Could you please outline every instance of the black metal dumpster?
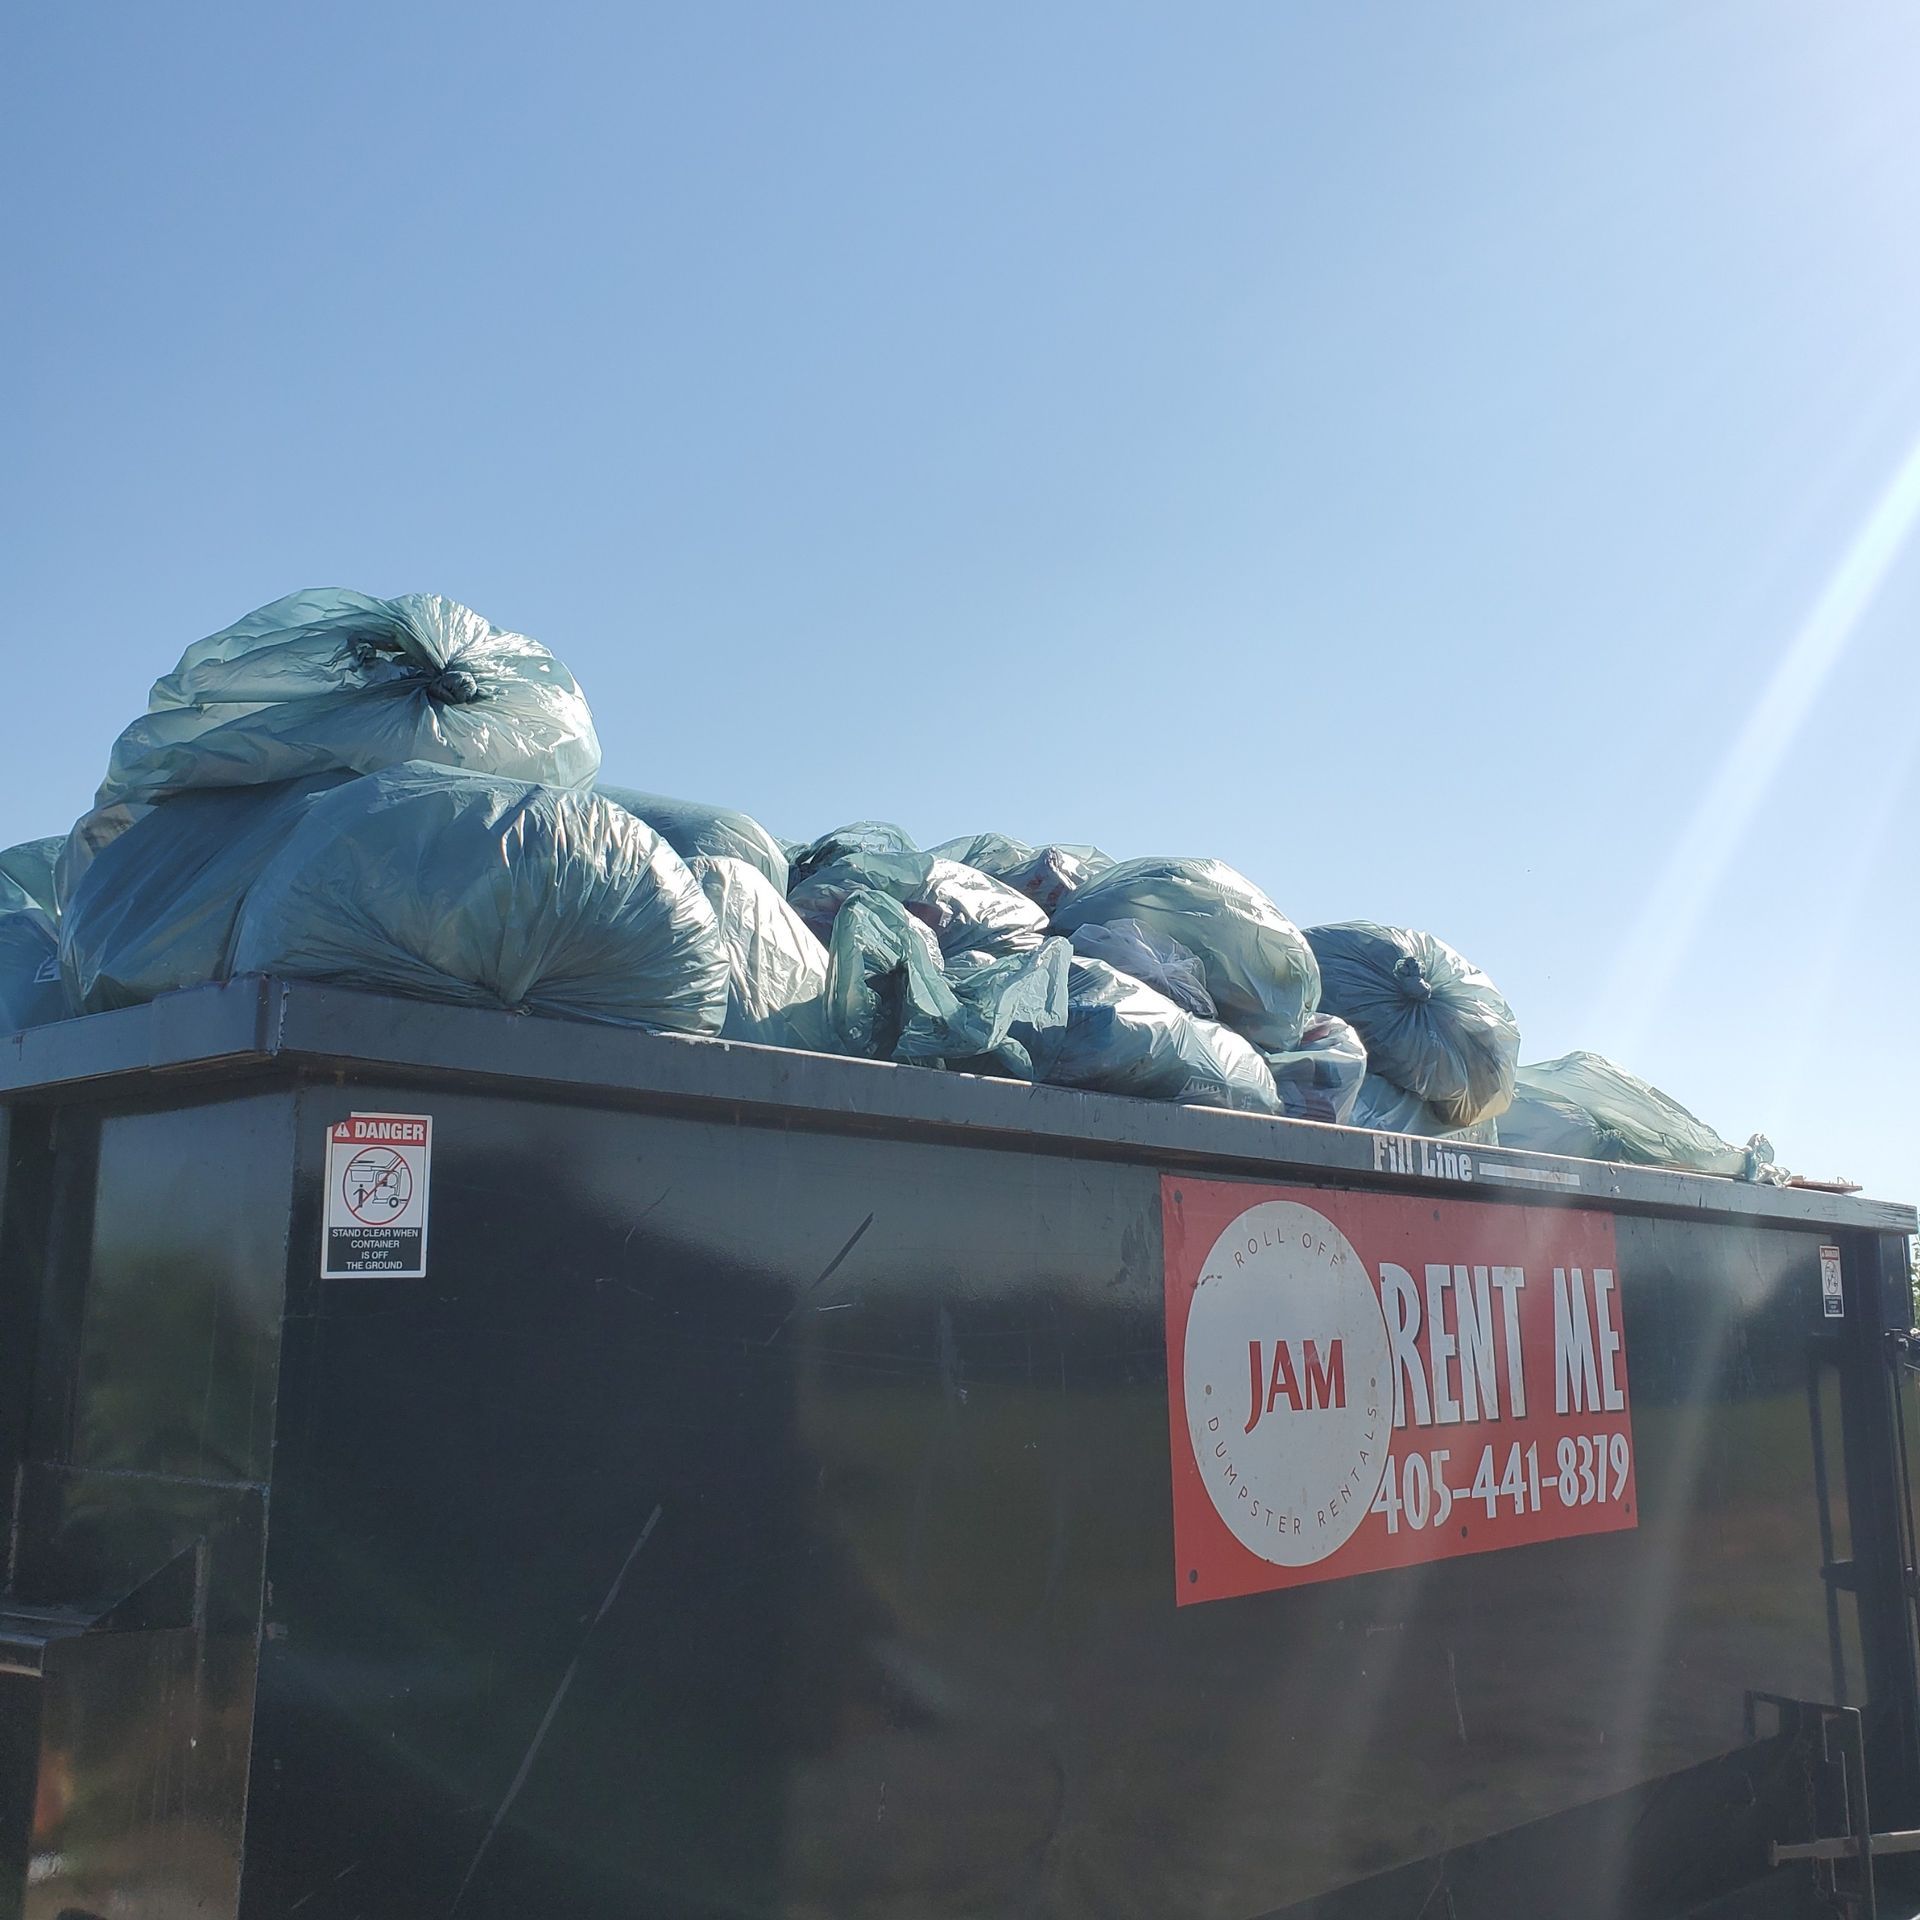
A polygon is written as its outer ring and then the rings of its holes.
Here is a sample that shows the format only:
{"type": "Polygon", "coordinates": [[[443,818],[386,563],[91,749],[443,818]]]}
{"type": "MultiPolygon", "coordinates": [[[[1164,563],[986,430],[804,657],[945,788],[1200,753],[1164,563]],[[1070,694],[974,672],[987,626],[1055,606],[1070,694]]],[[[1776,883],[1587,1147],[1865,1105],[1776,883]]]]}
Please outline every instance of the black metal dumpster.
{"type": "Polygon", "coordinates": [[[1920,1825],[1906,1355],[1910,1209],[692,1040],[665,1039],[248,980],[0,1042],[0,1438],[11,1504],[0,1650],[0,1914],[422,1920],[420,1916],[1322,1916],[1327,1920],[1908,1912],[1899,1831],[1920,1825]]]}

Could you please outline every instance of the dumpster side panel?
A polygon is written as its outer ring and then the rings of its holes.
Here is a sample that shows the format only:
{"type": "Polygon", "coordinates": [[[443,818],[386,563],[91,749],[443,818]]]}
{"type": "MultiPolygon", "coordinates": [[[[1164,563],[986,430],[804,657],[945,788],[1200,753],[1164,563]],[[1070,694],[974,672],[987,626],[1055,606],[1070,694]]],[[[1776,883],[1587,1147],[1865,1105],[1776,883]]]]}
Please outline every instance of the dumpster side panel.
{"type": "MultiPolygon", "coordinates": [[[[303,1093],[243,1911],[248,1915],[607,1914],[1206,1916],[1245,1920],[1698,1768],[1742,1747],[1746,1689],[1822,1699],[1865,1683],[1853,1597],[1830,1609],[1819,1514],[1845,1532],[1846,1475],[1814,1442],[1839,1374],[1821,1323],[1818,1231],[1617,1219],[1640,1513],[1633,1529],[1175,1609],[1159,1173],[1151,1166],[365,1084],[303,1093]],[[432,1113],[432,1247],[424,1280],[318,1278],[325,1131],[354,1111],[432,1113]]],[[[1584,1878],[1578,1911],[1605,1914],[1658,1878],[1629,1858],[1584,1878]]]]}

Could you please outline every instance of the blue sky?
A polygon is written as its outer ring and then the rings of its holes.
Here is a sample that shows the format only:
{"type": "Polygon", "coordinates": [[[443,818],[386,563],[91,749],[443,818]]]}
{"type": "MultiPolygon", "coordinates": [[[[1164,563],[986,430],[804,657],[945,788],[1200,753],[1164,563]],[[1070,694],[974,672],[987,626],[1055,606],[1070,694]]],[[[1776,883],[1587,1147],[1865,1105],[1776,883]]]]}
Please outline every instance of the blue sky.
{"type": "Polygon", "coordinates": [[[614,778],[748,807],[790,837],[880,815],[929,840],[984,828],[1231,860],[1301,922],[1360,915],[1433,929],[1489,969],[1517,1008],[1530,1059],[1585,1045],[1616,1055],[1736,1138],[1763,1127],[1790,1163],[1916,1197],[1915,691],[1920,690],[1920,247],[1920,15],[1904,4],[1632,4],[901,7],[219,6],[42,8],[16,13],[0,80],[7,275],[0,568],[7,614],[0,841],[62,829],[86,802],[113,736],[186,643],[296,585],[444,591],[553,646],[591,696],[614,778]]]}

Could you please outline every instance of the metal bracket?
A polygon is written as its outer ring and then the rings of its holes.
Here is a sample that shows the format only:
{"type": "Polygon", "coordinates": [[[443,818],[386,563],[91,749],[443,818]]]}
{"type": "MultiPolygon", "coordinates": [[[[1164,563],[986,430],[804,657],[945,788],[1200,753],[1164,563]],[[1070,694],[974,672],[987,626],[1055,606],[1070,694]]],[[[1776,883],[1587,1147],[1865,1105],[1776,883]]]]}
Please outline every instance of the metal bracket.
{"type": "Polygon", "coordinates": [[[1804,1864],[1812,1868],[1816,1883],[1834,1905],[1855,1920],[1878,1920],[1874,1862],[1877,1857],[1920,1852],[1920,1830],[1872,1831],[1867,1790],[1863,1721],[1860,1711],[1751,1690],[1745,1695],[1745,1721],[1748,1740],[1758,1739],[1758,1708],[1773,1708],[1780,1733],[1797,1750],[1805,1777],[1808,1824],[1815,1829],[1813,1838],[1770,1841],[1768,1850],[1770,1867],[1804,1864]],[[1836,1820],[1842,1832],[1821,1834],[1818,1828],[1836,1820]]]}

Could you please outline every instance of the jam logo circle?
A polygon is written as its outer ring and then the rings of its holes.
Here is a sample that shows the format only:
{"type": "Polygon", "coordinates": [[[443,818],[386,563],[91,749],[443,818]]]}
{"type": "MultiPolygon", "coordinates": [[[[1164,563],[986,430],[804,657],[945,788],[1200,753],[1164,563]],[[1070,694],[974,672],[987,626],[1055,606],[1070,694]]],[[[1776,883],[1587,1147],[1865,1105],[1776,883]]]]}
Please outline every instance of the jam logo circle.
{"type": "Polygon", "coordinates": [[[1365,1265],[1340,1229],[1316,1209],[1294,1201],[1269,1200],[1246,1209],[1217,1236],[1193,1288],[1185,1325],[1184,1389],[1194,1459],[1216,1512],[1237,1541],[1257,1558],[1280,1567],[1308,1567],[1337,1552],[1358,1530],[1377,1493],[1387,1457],[1391,1411],[1389,1337],[1378,1294],[1365,1265]]]}

